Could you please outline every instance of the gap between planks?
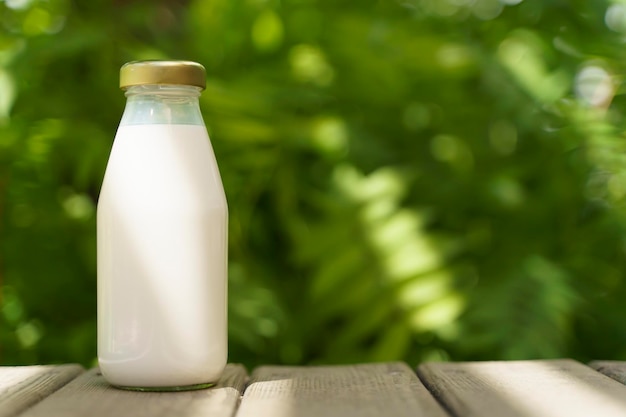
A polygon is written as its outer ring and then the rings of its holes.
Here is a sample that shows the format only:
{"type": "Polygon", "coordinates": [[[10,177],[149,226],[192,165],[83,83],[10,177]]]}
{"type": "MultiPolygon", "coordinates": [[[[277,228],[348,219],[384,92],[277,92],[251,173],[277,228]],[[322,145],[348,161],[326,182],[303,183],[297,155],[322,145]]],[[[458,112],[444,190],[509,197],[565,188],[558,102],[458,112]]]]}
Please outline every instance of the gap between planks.
{"type": "Polygon", "coordinates": [[[626,384],[626,362],[620,361],[593,361],[588,365],[597,371],[623,384],[626,384]]]}

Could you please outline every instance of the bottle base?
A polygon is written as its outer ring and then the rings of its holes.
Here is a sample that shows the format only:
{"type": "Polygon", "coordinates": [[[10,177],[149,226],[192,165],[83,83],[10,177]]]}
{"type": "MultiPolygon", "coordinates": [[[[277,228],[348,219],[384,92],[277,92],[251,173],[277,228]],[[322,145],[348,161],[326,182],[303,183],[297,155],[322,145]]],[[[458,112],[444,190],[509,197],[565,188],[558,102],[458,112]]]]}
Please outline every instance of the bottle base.
{"type": "Polygon", "coordinates": [[[199,384],[195,384],[191,385],[183,386],[149,387],[123,386],[115,385],[111,385],[117,389],[126,390],[144,392],[173,392],[186,391],[199,390],[208,388],[212,387],[216,385],[215,383],[203,383],[199,384]]]}

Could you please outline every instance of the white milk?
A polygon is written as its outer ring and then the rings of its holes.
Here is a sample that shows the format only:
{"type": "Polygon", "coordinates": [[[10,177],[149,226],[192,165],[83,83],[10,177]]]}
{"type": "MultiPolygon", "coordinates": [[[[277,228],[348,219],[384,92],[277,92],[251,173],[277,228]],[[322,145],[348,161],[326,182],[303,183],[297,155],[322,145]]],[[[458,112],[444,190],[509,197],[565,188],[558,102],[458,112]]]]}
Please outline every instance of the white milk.
{"type": "Polygon", "coordinates": [[[114,385],[129,387],[176,387],[217,382],[227,361],[226,295],[227,291],[227,207],[219,172],[204,125],[145,124],[120,126],[113,145],[98,204],[98,353],[101,370],[105,378],[114,385]]]}

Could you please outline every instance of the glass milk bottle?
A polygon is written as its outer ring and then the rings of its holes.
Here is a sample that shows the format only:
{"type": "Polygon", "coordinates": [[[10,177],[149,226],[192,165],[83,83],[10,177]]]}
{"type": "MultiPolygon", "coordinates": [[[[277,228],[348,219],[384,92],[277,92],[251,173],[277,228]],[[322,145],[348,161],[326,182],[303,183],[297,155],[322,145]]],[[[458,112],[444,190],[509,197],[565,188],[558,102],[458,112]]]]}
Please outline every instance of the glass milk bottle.
{"type": "Polygon", "coordinates": [[[125,91],[127,102],[111,151],[98,203],[97,220],[98,292],[98,360],[103,377],[111,384],[123,388],[141,390],[181,390],[208,387],[219,379],[227,361],[227,204],[217,164],[197,101],[205,85],[205,70],[200,64],[184,61],[139,61],[125,64],[120,70],[120,87],[125,91]]]}

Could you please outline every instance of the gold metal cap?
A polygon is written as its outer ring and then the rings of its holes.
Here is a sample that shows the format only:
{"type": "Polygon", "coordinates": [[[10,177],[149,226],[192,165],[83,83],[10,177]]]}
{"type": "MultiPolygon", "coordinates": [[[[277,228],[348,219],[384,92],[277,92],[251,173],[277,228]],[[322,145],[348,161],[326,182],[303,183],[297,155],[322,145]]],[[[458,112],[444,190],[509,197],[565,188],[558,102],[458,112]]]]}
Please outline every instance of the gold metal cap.
{"type": "Polygon", "coordinates": [[[137,85],[155,84],[186,85],[196,86],[205,89],[206,85],[206,73],[205,69],[201,64],[190,61],[176,61],[151,60],[147,61],[135,61],[129,62],[123,65],[120,70],[120,88],[125,89],[137,85]]]}

